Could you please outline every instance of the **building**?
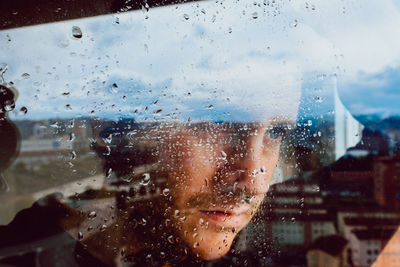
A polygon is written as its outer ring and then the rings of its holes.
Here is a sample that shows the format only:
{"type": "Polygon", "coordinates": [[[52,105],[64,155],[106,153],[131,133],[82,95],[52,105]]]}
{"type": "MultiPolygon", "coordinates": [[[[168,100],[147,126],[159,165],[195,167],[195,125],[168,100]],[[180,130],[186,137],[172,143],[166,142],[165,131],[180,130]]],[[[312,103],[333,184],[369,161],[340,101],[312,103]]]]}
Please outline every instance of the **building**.
{"type": "Polygon", "coordinates": [[[348,251],[348,255],[352,263],[356,266],[370,266],[380,254],[385,245],[392,236],[395,230],[400,223],[400,214],[392,210],[385,209],[378,206],[370,207],[364,206],[366,207],[359,207],[343,208],[338,211],[337,216],[338,221],[337,223],[339,232],[345,239],[349,240],[348,251]]]}
{"type": "Polygon", "coordinates": [[[318,185],[314,183],[309,183],[301,179],[296,179],[277,184],[272,186],[267,196],[267,200],[261,208],[262,212],[261,218],[253,228],[247,229],[248,239],[253,240],[258,238],[262,240],[267,240],[283,253],[297,251],[299,255],[305,255],[305,248],[321,236],[336,234],[335,221],[334,214],[330,214],[325,205],[318,185]]]}
{"type": "Polygon", "coordinates": [[[41,165],[46,164],[52,161],[60,160],[67,156],[72,157],[72,153],[73,149],[72,143],[65,139],[58,139],[52,138],[54,139],[25,140],[21,140],[20,152],[17,159],[15,160],[14,164],[21,162],[28,166],[37,168],[41,165]]]}
{"type": "Polygon", "coordinates": [[[355,266],[362,267],[368,267],[372,265],[375,261],[384,247],[392,236],[395,231],[395,229],[369,228],[362,230],[353,230],[350,236],[349,245],[349,252],[352,262],[355,266]]]}
{"type": "Polygon", "coordinates": [[[324,236],[319,238],[312,243],[308,249],[306,254],[308,267],[344,267],[351,266],[349,260],[347,253],[347,249],[348,241],[342,237],[338,235],[330,235],[328,236],[324,236]]]}
{"type": "Polygon", "coordinates": [[[400,155],[398,154],[393,157],[388,156],[375,158],[374,167],[374,192],[375,198],[380,205],[391,208],[400,209],[400,155]]]}
{"type": "Polygon", "coordinates": [[[345,234],[346,220],[349,225],[349,218],[355,218],[362,222],[366,222],[372,219],[384,220],[388,219],[389,220],[400,220],[400,213],[390,209],[377,206],[363,206],[360,205],[356,206],[342,206],[337,209],[337,216],[336,214],[338,232],[343,235],[345,234]]]}

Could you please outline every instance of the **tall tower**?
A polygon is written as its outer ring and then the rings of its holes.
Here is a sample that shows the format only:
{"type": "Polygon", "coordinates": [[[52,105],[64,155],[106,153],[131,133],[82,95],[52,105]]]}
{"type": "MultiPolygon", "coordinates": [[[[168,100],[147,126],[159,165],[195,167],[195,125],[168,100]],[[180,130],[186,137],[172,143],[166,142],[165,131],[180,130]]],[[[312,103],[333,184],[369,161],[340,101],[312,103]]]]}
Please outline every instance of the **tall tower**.
{"type": "Polygon", "coordinates": [[[334,98],[335,124],[335,160],[339,159],[342,156],[346,153],[347,149],[354,146],[361,140],[362,136],[362,131],[364,128],[364,126],[356,120],[344,106],[339,97],[337,87],[337,79],[335,76],[333,80],[334,98]]]}

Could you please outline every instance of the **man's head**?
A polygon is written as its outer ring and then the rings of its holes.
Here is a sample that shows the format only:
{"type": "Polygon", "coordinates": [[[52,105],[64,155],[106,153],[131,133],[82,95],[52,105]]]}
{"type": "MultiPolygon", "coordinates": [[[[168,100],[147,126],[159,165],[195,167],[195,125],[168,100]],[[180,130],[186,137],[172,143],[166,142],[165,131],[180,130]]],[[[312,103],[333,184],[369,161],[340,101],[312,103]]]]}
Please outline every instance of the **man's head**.
{"type": "Polygon", "coordinates": [[[221,257],[228,252],[235,237],[249,222],[255,214],[268,189],[271,178],[278,160],[280,145],[287,123],[276,119],[266,123],[227,123],[223,124],[201,123],[189,126],[173,127],[166,132],[159,147],[161,165],[167,173],[167,184],[169,201],[170,205],[167,209],[167,217],[176,234],[185,245],[191,248],[194,253],[205,259],[213,259],[221,257]]]}
{"type": "MultiPolygon", "coordinates": [[[[300,77],[295,68],[288,63],[275,65],[268,69],[263,68],[263,64],[259,63],[251,66],[245,65],[219,71],[217,74],[198,73],[197,77],[189,82],[187,86],[195,87],[201,83],[211,90],[198,89],[190,90],[190,96],[185,95],[173,105],[167,97],[157,100],[157,122],[149,123],[143,121],[142,126],[128,134],[129,144],[124,150],[143,150],[146,146],[148,153],[136,153],[133,159],[127,160],[125,167],[137,163],[147,165],[143,158],[152,160],[151,164],[157,168],[151,176],[156,179],[160,176],[166,177],[166,186],[162,195],[165,199],[160,210],[164,221],[177,240],[203,259],[215,259],[227,254],[235,237],[253,218],[267,191],[279,157],[282,135],[295,123],[300,96],[300,77]]],[[[129,171],[119,171],[122,161],[110,158],[116,164],[109,167],[115,172],[129,175],[129,171]]]]}

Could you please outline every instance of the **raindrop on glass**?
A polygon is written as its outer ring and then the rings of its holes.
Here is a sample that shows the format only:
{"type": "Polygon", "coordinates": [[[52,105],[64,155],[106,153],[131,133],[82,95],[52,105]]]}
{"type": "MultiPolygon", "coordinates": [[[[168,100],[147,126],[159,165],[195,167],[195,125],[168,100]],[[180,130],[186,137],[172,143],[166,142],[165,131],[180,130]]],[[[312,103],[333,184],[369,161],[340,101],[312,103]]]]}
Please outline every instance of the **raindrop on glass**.
{"type": "Polygon", "coordinates": [[[179,210],[175,210],[174,213],[174,214],[175,217],[179,217],[180,213],[180,211],[179,210]]]}
{"type": "Polygon", "coordinates": [[[323,102],[323,98],[321,96],[317,96],[316,95],[315,100],[317,103],[322,103],[323,102]]]}
{"type": "Polygon", "coordinates": [[[168,196],[170,191],[168,188],[165,188],[162,192],[162,193],[164,196],[168,196]]]}
{"type": "Polygon", "coordinates": [[[95,211],[91,211],[88,215],[88,218],[91,219],[95,218],[96,216],[96,212],[95,211]]]}
{"type": "Polygon", "coordinates": [[[72,142],[74,141],[76,137],[75,133],[70,133],[69,137],[69,141],[72,142]]]}
{"type": "Polygon", "coordinates": [[[145,186],[149,185],[150,181],[150,174],[148,173],[144,173],[142,176],[142,180],[141,178],[140,184],[145,186]]]}
{"type": "Polygon", "coordinates": [[[72,36],[77,39],[83,38],[82,37],[82,33],[81,29],[77,26],[73,26],[72,29],[72,36]]]}
{"type": "Polygon", "coordinates": [[[174,243],[174,237],[171,235],[167,237],[168,242],[172,244],[174,243]]]}
{"type": "Polygon", "coordinates": [[[30,74],[28,73],[24,73],[20,76],[24,79],[29,79],[30,78],[30,74]]]}
{"type": "Polygon", "coordinates": [[[23,115],[27,114],[28,110],[25,106],[24,106],[20,108],[20,111],[23,115]]]}
{"type": "Polygon", "coordinates": [[[221,151],[221,157],[224,159],[226,159],[227,155],[224,151],[221,151]]]}
{"type": "Polygon", "coordinates": [[[265,173],[266,169],[263,165],[260,169],[260,173],[263,174],[265,173]]]}

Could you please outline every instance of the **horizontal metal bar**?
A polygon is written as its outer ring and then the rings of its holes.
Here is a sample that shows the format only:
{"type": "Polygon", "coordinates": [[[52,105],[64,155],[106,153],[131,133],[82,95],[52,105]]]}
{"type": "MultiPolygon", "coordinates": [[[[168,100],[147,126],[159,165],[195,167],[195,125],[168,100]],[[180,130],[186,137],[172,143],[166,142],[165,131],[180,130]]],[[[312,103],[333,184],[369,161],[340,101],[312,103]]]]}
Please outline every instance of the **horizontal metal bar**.
{"type": "Polygon", "coordinates": [[[0,30],[53,22],[109,14],[123,12],[145,8],[152,8],[161,6],[191,2],[197,0],[2,0],[0,3],[0,30]]]}

